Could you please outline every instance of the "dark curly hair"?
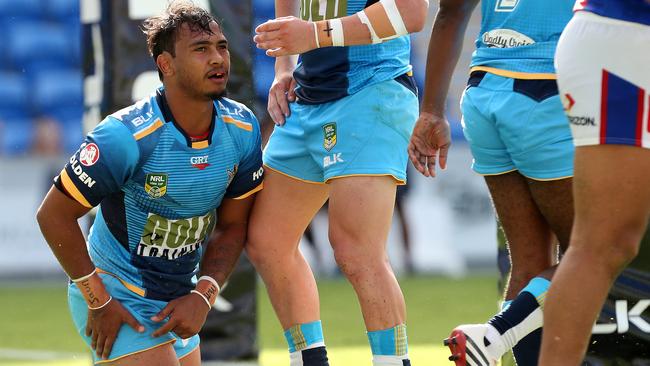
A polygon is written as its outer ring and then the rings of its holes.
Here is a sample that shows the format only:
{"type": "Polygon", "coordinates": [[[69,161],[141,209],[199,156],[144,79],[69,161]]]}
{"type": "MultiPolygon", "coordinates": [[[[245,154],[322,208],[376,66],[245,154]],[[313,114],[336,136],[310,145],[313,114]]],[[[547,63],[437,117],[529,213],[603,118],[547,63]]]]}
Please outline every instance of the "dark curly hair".
{"type": "MultiPolygon", "coordinates": [[[[214,34],[210,28],[210,24],[214,22],[221,28],[221,26],[217,19],[206,10],[189,1],[180,0],[182,1],[172,1],[168,6],[164,13],[148,18],[143,22],[142,29],[147,38],[147,48],[155,63],[158,56],[164,52],[168,52],[175,57],[175,43],[180,29],[183,24],[187,24],[192,32],[204,32],[210,34],[214,34]]],[[[162,74],[159,69],[159,76],[162,80],[162,74]]]]}

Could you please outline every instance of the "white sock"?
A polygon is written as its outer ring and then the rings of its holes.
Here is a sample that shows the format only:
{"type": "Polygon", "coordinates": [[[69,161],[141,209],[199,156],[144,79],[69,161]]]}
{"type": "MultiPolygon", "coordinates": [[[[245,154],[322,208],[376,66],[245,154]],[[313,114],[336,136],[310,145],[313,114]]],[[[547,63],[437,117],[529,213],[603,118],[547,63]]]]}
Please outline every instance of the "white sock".
{"type": "Polygon", "coordinates": [[[372,362],[373,366],[403,366],[402,360],[409,358],[407,353],[406,355],[399,356],[393,355],[395,356],[385,355],[373,355],[372,362]]]}
{"type": "Polygon", "coordinates": [[[543,325],[543,311],[539,306],[521,322],[507,331],[503,334],[500,334],[498,330],[491,325],[487,324],[488,328],[485,337],[491,344],[487,346],[487,350],[494,359],[500,359],[503,355],[514,347],[518,342],[529,334],[543,325]]]}

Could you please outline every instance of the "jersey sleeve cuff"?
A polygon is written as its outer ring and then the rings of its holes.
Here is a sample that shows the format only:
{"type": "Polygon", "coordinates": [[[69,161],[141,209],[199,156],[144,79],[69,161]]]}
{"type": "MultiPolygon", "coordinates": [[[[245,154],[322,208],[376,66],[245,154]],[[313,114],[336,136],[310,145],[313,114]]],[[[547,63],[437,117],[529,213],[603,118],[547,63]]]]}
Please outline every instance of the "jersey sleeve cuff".
{"type": "Polygon", "coordinates": [[[61,187],[56,186],[60,189],[63,188],[66,194],[79,203],[84,206],[88,208],[92,208],[93,207],[73,183],[65,169],[63,169],[59,176],[59,183],[61,187]]]}
{"type": "Polygon", "coordinates": [[[232,199],[239,200],[244,199],[263,189],[263,182],[260,182],[260,184],[256,186],[256,187],[244,194],[237,197],[235,197],[232,199]]]}

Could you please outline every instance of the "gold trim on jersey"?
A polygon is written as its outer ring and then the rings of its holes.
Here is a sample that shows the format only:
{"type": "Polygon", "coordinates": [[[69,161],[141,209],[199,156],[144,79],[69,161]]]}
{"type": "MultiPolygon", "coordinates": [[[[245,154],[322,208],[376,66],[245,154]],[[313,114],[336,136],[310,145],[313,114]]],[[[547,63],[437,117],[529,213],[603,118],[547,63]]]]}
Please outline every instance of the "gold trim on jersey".
{"type": "Polygon", "coordinates": [[[349,177],[378,177],[387,176],[391,177],[396,181],[397,185],[406,185],[406,181],[401,179],[394,175],[389,173],[371,174],[367,174],[362,173],[358,174],[353,174],[336,176],[328,178],[325,182],[325,183],[329,183],[330,180],[349,177]]]}
{"type": "Polygon", "coordinates": [[[203,141],[192,142],[192,146],[191,147],[195,149],[201,149],[206,148],[210,145],[209,144],[207,140],[203,140],[203,141]]]}
{"type": "Polygon", "coordinates": [[[291,175],[278,170],[270,167],[268,165],[264,164],[265,169],[268,169],[272,171],[285,176],[292,179],[300,181],[306,183],[312,184],[323,185],[327,183],[314,181],[307,180],[293,176],[291,175]]]}
{"type": "Polygon", "coordinates": [[[547,80],[551,79],[553,80],[558,79],[554,73],[534,73],[518,72],[500,69],[491,67],[483,66],[475,66],[470,69],[470,73],[476,71],[483,71],[500,76],[517,79],[536,80],[547,80]]]}
{"type": "Polygon", "coordinates": [[[112,273],[106,271],[99,268],[97,268],[97,273],[101,273],[104,274],[109,275],[115,278],[124,286],[129,290],[134,293],[142,297],[145,297],[145,290],[141,288],[127,282],[122,279],[116,275],[112,273]]]}
{"type": "Polygon", "coordinates": [[[263,189],[263,182],[260,183],[260,184],[250,191],[238,197],[234,198],[235,200],[239,200],[244,199],[259,191],[263,189]]]}
{"type": "Polygon", "coordinates": [[[159,128],[163,126],[164,124],[160,119],[156,119],[153,124],[152,124],[146,128],[134,134],[133,135],[136,140],[139,140],[147,136],[155,131],[159,128]]]}
{"type": "Polygon", "coordinates": [[[253,127],[251,123],[245,122],[238,120],[235,119],[229,116],[222,116],[222,120],[226,123],[233,124],[237,127],[243,129],[247,131],[252,131],[253,127]]]}
{"type": "Polygon", "coordinates": [[[70,195],[79,203],[88,208],[92,208],[93,207],[73,183],[67,172],[65,168],[61,171],[60,175],[63,186],[70,195]]]}

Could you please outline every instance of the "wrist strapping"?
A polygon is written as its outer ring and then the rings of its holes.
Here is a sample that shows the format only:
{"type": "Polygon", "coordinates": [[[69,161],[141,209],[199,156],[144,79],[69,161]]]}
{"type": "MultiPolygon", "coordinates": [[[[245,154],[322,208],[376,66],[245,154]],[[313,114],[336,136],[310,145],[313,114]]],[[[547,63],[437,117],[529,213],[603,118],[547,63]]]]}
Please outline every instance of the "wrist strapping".
{"type": "Polygon", "coordinates": [[[90,307],[92,306],[88,305],[88,309],[91,310],[97,310],[105,307],[111,300],[112,302],[113,297],[111,296],[109,296],[108,300],[103,304],[99,306],[95,307],[90,307]]]}
{"type": "Polygon", "coordinates": [[[316,22],[313,22],[314,37],[315,37],[316,48],[321,48],[318,35],[318,27],[316,22]]]}
{"type": "Polygon", "coordinates": [[[97,273],[97,269],[95,267],[92,272],[84,276],[80,277],[76,279],[72,279],[70,280],[74,283],[77,283],[88,279],[92,276],[97,273]]]}
{"type": "Polygon", "coordinates": [[[218,294],[221,290],[221,289],[217,281],[213,278],[209,276],[205,275],[204,275],[200,277],[199,278],[197,282],[197,283],[202,280],[206,280],[211,282],[216,288],[218,294]]]}
{"type": "Polygon", "coordinates": [[[190,293],[193,293],[199,295],[204,301],[210,309],[212,308],[212,304],[210,302],[204,294],[196,290],[191,290],[190,293]]]}

